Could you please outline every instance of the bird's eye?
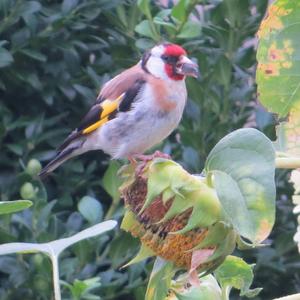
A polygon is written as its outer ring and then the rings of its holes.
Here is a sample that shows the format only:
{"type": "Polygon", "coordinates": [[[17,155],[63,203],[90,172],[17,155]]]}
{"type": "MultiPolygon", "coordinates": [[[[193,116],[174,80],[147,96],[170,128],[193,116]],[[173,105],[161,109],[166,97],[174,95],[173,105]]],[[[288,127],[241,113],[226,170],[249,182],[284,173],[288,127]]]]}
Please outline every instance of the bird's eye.
{"type": "Polygon", "coordinates": [[[164,62],[168,64],[176,64],[178,59],[179,58],[175,56],[163,55],[161,57],[164,62]]]}

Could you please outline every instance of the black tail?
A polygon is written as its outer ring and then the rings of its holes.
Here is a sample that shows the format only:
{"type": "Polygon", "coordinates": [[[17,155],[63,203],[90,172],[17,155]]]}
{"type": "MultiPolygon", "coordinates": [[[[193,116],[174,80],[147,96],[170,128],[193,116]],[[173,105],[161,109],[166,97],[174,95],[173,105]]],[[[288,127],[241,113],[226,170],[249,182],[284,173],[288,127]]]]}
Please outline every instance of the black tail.
{"type": "Polygon", "coordinates": [[[39,176],[42,180],[43,179],[46,177],[60,165],[65,161],[74,156],[74,151],[79,148],[75,146],[76,147],[69,147],[64,150],[60,152],[55,156],[53,160],[52,160],[43,168],[39,174],[39,176]]]}

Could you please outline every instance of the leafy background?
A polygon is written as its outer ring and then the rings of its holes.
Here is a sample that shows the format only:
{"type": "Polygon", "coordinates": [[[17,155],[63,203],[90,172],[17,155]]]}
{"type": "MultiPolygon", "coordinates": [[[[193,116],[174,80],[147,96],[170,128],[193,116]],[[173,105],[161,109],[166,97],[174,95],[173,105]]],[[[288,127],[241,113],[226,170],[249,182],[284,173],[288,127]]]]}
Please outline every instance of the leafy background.
{"type": "MultiPolygon", "coordinates": [[[[189,55],[198,60],[202,78],[188,80],[189,99],[181,125],[159,148],[166,152],[192,172],[201,172],[208,153],[220,138],[235,129],[246,126],[257,127],[274,140],[274,119],[256,103],[256,91],[254,82],[255,62],[255,34],[267,7],[268,0],[219,0],[202,1],[182,0],[175,6],[172,1],[154,2],[147,6],[148,1],[84,0],[46,1],[0,0],[0,146],[0,182],[1,202],[23,198],[32,200],[34,204],[31,208],[19,213],[0,216],[0,243],[16,241],[44,242],[70,235],[106,218],[122,219],[123,210],[118,198],[116,173],[119,163],[110,162],[108,157],[102,153],[90,153],[68,162],[43,183],[36,179],[37,158],[43,165],[51,158],[56,147],[75,126],[93,102],[102,84],[121,70],[130,66],[136,62],[145,49],[162,40],[167,40],[179,43],[188,49],[189,55]]],[[[142,299],[152,262],[145,262],[122,270],[118,269],[137,252],[138,242],[122,231],[116,230],[99,238],[78,243],[63,254],[60,261],[61,277],[67,283],[63,285],[64,299],[92,299],[86,289],[93,288],[93,293],[105,299],[142,299]],[[87,278],[95,278],[86,283],[87,278]]],[[[292,213],[291,196],[293,192],[288,182],[288,173],[282,171],[277,173],[277,215],[275,229],[267,242],[272,246],[256,250],[236,252],[249,263],[256,263],[254,285],[265,289],[254,299],[266,299],[299,292],[300,286],[299,256],[292,238],[296,230],[296,220],[292,213]]],[[[0,257],[0,299],[50,299],[52,291],[50,260],[40,254],[28,256],[12,256],[0,257]]]]}

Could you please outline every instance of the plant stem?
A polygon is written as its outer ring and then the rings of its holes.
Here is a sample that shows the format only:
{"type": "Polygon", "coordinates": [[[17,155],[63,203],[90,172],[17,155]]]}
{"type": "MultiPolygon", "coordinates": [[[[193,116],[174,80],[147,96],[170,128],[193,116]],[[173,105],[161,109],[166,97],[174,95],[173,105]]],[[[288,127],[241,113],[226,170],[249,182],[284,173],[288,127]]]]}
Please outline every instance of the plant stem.
{"type": "Polygon", "coordinates": [[[113,200],[106,214],[104,219],[105,221],[110,219],[113,215],[118,206],[121,199],[119,196],[118,198],[114,199],[113,200]]]}
{"type": "Polygon", "coordinates": [[[61,300],[60,282],[59,271],[58,258],[56,255],[52,255],[54,256],[51,256],[52,265],[53,269],[53,276],[54,294],[54,299],[57,300],[61,300]]]}
{"type": "Polygon", "coordinates": [[[227,287],[223,287],[222,290],[222,294],[221,299],[224,300],[229,300],[229,296],[231,288],[229,287],[231,286],[225,286],[227,287]]]}
{"type": "Polygon", "coordinates": [[[283,169],[295,169],[300,168],[300,158],[296,157],[277,157],[275,160],[275,162],[276,168],[283,169]]]}

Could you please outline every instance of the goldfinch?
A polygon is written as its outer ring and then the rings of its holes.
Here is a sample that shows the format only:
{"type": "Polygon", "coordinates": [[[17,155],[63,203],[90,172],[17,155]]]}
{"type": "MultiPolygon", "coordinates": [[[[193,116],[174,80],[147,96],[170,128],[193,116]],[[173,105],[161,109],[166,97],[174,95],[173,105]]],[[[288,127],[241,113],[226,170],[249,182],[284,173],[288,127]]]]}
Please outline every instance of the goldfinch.
{"type": "Polygon", "coordinates": [[[57,154],[52,161],[42,169],[40,176],[44,177],[70,158],[84,153],[91,150],[102,150],[114,159],[127,158],[131,161],[136,157],[163,140],[175,129],[180,121],[185,106],[187,95],[185,80],[186,76],[198,77],[198,66],[186,56],[186,52],[180,45],[165,43],[156,46],[146,52],[137,64],[121,73],[106,83],[100,92],[94,104],[82,120],[78,127],[71,133],[57,150],[57,154]]]}

